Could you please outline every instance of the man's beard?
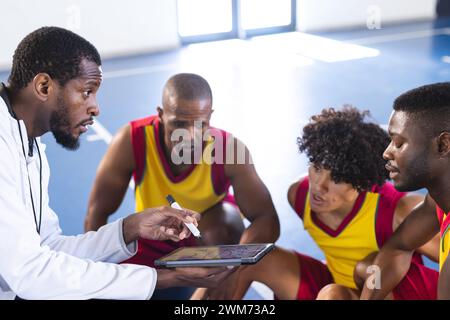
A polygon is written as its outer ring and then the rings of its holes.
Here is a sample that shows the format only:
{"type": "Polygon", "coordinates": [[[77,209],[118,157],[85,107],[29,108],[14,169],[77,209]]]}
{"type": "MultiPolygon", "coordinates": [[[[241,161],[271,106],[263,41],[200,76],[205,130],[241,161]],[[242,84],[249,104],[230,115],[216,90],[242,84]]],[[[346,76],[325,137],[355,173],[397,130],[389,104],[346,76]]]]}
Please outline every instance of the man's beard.
{"type": "Polygon", "coordinates": [[[401,192],[408,192],[415,191],[428,186],[430,178],[430,170],[428,161],[427,157],[428,151],[427,147],[423,152],[416,157],[411,163],[409,167],[405,169],[400,172],[400,176],[402,176],[402,180],[395,184],[394,185],[397,190],[401,192]]]}
{"type": "Polygon", "coordinates": [[[50,119],[50,130],[54,136],[57,143],[61,145],[66,149],[70,150],[74,150],[78,149],[80,144],[79,137],[74,137],[71,131],[72,127],[70,123],[70,118],[69,111],[68,107],[64,103],[63,97],[57,97],[57,103],[58,105],[56,111],[53,112],[50,119]]]}

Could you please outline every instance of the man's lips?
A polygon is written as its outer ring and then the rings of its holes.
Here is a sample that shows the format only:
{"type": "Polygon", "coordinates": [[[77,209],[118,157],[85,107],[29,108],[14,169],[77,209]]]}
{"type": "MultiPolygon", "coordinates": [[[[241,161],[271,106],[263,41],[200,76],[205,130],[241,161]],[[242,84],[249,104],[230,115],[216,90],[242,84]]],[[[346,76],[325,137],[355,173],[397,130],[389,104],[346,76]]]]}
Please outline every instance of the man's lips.
{"type": "Polygon", "coordinates": [[[399,174],[399,172],[398,168],[395,167],[389,164],[386,164],[385,166],[386,170],[388,170],[389,171],[389,175],[390,179],[395,179],[399,174]]]}
{"type": "Polygon", "coordinates": [[[385,167],[387,171],[388,169],[388,171],[393,173],[397,173],[399,172],[398,168],[395,167],[389,164],[386,164],[385,167]]]}
{"type": "Polygon", "coordinates": [[[325,199],[320,196],[315,194],[311,194],[311,200],[314,204],[321,205],[325,203],[326,202],[325,199]]]}
{"type": "Polygon", "coordinates": [[[93,125],[94,121],[92,120],[88,120],[86,121],[85,121],[79,124],[78,126],[83,134],[85,132],[88,130],[88,126],[89,126],[93,125]]]}

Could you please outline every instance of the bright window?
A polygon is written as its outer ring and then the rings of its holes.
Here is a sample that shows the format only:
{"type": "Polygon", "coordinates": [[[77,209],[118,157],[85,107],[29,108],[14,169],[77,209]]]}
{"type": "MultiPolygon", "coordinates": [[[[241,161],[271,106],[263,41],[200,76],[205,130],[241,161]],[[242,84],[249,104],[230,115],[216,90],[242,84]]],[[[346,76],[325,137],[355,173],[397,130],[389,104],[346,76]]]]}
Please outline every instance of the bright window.
{"type": "Polygon", "coordinates": [[[290,25],[291,23],[291,0],[240,0],[241,8],[241,18],[242,28],[247,30],[252,29],[266,28],[290,25]]]}
{"type": "Polygon", "coordinates": [[[181,37],[185,37],[209,34],[231,32],[233,27],[232,20],[232,0],[178,0],[178,30],[181,37]]]}

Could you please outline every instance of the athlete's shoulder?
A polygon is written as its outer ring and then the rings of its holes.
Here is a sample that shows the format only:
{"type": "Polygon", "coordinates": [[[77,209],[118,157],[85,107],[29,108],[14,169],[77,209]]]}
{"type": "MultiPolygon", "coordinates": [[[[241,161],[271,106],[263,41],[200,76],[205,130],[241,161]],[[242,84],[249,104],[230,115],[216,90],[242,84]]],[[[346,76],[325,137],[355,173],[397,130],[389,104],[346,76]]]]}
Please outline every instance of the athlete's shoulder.
{"type": "Polygon", "coordinates": [[[212,127],[209,127],[209,131],[210,135],[214,138],[215,142],[221,142],[224,148],[227,144],[234,142],[235,138],[232,133],[220,128],[214,127],[210,126],[212,127]]]}
{"type": "Polygon", "coordinates": [[[130,124],[130,125],[132,129],[136,129],[142,127],[148,126],[149,125],[153,125],[157,123],[159,119],[157,115],[153,115],[131,121],[130,124]]]}
{"type": "Polygon", "coordinates": [[[309,179],[308,175],[302,175],[294,182],[290,186],[288,190],[288,201],[291,206],[301,218],[303,215],[307,194],[309,189],[309,179]]]}

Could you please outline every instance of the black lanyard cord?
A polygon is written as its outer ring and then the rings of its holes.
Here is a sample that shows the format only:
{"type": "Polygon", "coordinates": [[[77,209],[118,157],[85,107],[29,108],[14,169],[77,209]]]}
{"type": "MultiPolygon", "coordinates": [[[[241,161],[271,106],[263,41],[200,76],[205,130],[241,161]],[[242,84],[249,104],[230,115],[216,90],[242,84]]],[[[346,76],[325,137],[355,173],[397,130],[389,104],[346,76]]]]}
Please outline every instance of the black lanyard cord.
{"type": "Polygon", "coordinates": [[[19,120],[16,119],[18,125],[21,142],[22,146],[22,150],[24,155],[29,185],[31,202],[32,206],[33,214],[37,232],[40,234],[42,215],[42,161],[39,147],[35,138],[34,139],[38,152],[40,164],[39,167],[40,177],[39,182],[40,180],[40,191],[39,220],[39,224],[37,220],[37,219],[32,190],[31,181],[28,169],[27,158],[25,149],[23,141],[23,137],[19,120]]]}
{"type": "Polygon", "coordinates": [[[40,191],[40,198],[39,207],[40,205],[39,212],[39,224],[37,227],[38,234],[40,234],[41,229],[42,215],[42,160],[40,150],[36,138],[34,139],[38,153],[39,159],[39,173],[40,177],[39,181],[40,187],[39,193],[40,191]]]}

